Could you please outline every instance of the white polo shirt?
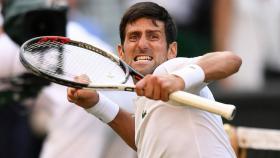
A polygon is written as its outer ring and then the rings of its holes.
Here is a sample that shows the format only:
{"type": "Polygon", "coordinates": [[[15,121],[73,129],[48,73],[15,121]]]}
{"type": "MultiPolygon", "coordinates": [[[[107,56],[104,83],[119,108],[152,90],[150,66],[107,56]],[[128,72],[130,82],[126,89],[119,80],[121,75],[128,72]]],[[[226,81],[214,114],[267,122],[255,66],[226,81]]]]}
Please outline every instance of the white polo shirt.
{"type": "MultiPolygon", "coordinates": [[[[207,112],[190,107],[184,106],[177,106],[171,105],[165,102],[152,100],[145,97],[139,97],[134,101],[137,108],[136,107],[135,121],[136,135],[135,135],[138,157],[141,158],[180,158],[184,157],[189,158],[231,158],[236,157],[228,138],[223,128],[222,120],[220,116],[207,112]]],[[[155,74],[171,73],[174,70],[180,69],[182,65],[195,63],[198,58],[176,58],[166,62],[157,68],[155,74]]],[[[193,92],[203,97],[214,100],[211,91],[205,86],[199,86],[205,88],[193,90],[193,92]]]]}

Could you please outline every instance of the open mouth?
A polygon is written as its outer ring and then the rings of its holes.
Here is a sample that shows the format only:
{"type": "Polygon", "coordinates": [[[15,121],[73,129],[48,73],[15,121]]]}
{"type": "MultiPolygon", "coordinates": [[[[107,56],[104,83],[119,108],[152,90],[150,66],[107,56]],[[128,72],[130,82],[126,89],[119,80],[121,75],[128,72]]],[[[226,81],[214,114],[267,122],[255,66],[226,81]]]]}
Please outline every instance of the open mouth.
{"type": "Polygon", "coordinates": [[[136,56],[134,59],[134,61],[151,61],[153,58],[150,56],[136,56]]]}

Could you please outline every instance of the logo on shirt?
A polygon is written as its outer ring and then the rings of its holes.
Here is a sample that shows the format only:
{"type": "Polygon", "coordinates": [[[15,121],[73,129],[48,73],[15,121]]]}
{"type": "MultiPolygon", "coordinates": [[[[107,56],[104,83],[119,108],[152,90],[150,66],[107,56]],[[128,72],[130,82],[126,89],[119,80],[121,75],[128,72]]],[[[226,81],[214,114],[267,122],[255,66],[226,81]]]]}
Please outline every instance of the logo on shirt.
{"type": "Polygon", "coordinates": [[[142,120],[146,115],[147,113],[145,109],[142,113],[142,120]]]}

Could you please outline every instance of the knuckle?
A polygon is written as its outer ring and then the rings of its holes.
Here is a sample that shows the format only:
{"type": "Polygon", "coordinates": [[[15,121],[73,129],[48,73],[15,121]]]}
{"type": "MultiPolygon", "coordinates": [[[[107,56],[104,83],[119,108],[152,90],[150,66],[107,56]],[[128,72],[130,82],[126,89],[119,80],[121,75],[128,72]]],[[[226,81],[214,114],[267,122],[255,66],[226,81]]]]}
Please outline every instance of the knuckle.
{"type": "Polygon", "coordinates": [[[151,99],[153,99],[153,95],[151,91],[145,91],[145,96],[151,99]]]}
{"type": "Polygon", "coordinates": [[[154,96],[154,100],[160,100],[161,99],[160,96],[154,96]]]}
{"type": "Polygon", "coordinates": [[[136,88],[135,91],[138,96],[143,96],[144,94],[144,90],[142,89],[136,88]]]}
{"type": "Polygon", "coordinates": [[[164,83],[162,83],[161,86],[162,91],[165,92],[169,92],[170,90],[170,86],[168,84],[164,83]]]}
{"type": "Polygon", "coordinates": [[[157,80],[157,76],[153,75],[150,75],[150,79],[153,80],[157,80]]]}
{"type": "Polygon", "coordinates": [[[167,102],[168,100],[168,98],[166,97],[162,99],[163,101],[167,102]]]}

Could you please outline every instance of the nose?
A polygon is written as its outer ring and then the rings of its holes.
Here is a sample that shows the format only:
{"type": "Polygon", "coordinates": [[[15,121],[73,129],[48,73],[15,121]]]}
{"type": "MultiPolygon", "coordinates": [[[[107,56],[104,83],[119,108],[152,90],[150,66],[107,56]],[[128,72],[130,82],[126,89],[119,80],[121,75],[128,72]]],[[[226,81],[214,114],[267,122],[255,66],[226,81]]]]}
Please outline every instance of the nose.
{"type": "Polygon", "coordinates": [[[138,45],[138,47],[142,50],[144,50],[148,49],[148,40],[146,38],[142,36],[139,40],[138,45]]]}

